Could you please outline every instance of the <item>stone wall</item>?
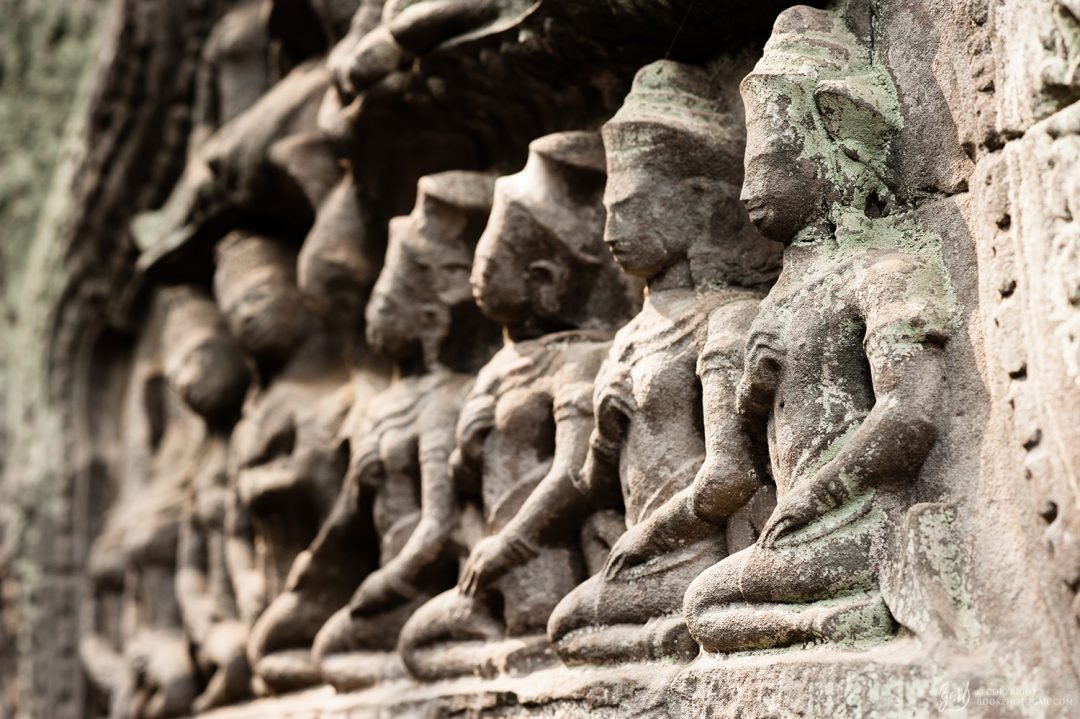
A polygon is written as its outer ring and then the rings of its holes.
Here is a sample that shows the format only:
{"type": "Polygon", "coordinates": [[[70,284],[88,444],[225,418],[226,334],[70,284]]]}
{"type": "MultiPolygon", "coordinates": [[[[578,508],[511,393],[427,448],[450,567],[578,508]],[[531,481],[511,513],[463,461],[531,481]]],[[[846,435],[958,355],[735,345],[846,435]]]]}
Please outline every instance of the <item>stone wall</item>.
{"type": "Polygon", "coordinates": [[[10,704],[23,716],[798,716],[1063,715],[1079,702],[1080,285],[1076,166],[1080,159],[1080,7],[1069,0],[834,0],[811,7],[783,1],[534,3],[526,0],[117,0],[109,6],[16,4],[0,102],[13,172],[5,174],[0,210],[17,239],[2,248],[7,312],[0,394],[5,399],[0,582],[19,652],[4,666],[10,704]]]}

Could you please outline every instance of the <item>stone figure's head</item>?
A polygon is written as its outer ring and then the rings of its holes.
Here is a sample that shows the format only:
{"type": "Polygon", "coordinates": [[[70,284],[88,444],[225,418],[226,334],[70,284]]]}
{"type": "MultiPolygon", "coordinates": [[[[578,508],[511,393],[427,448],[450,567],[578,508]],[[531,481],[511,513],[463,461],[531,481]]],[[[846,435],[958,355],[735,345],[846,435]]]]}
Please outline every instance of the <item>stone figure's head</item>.
{"type": "Polygon", "coordinates": [[[227,422],[238,414],[251,378],[241,349],[235,338],[229,334],[216,304],[205,292],[190,286],[176,286],[162,291],[165,314],[162,339],[164,373],[169,383],[191,408],[210,422],[227,422]]]}
{"type": "Polygon", "coordinates": [[[881,64],[872,64],[869,48],[862,46],[836,13],[799,6],[782,12],[760,60],[742,82],[741,91],[746,108],[747,138],[743,199],[754,223],[767,238],[789,243],[802,228],[835,221],[834,208],[855,208],[874,218],[888,212],[893,200],[890,156],[902,122],[895,87],[881,64]]]}
{"type": "Polygon", "coordinates": [[[636,312],[640,302],[640,284],[623,276],[602,243],[605,213],[602,201],[606,174],[603,144],[597,132],[567,132],[550,135],[531,142],[526,166],[521,172],[497,179],[491,217],[478,245],[472,271],[473,294],[482,310],[518,337],[577,327],[618,327],[636,312]]]}
{"type": "Polygon", "coordinates": [[[260,532],[271,586],[279,592],[294,558],[314,538],[338,491],[348,462],[347,444],[339,431],[352,405],[353,391],[347,364],[334,354],[331,345],[316,341],[305,344],[267,388],[250,394],[229,446],[228,474],[241,502],[258,518],[256,530],[260,532]]]}
{"type": "Polygon", "coordinates": [[[329,54],[328,64],[335,77],[335,83],[346,103],[392,73],[408,69],[418,56],[422,57],[440,46],[466,39],[476,40],[485,35],[508,31],[537,9],[540,3],[535,0],[363,0],[354,16],[348,33],[329,54]]]}
{"type": "Polygon", "coordinates": [[[377,275],[383,252],[382,238],[373,236],[369,218],[352,174],[348,173],[318,209],[313,227],[308,233],[299,254],[297,266],[298,284],[315,311],[348,331],[360,327],[364,308],[377,275]]]}
{"type": "Polygon", "coordinates": [[[245,349],[262,362],[279,363],[287,359],[311,329],[312,319],[305,307],[301,293],[296,283],[296,255],[290,248],[278,241],[261,235],[234,231],[224,238],[217,247],[214,292],[229,329],[245,349]]]}
{"type": "Polygon", "coordinates": [[[491,322],[482,317],[473,302],[469,276],[477,243],[488,219],[495,179],[486,173],[451,171],[423,177],[419,180],[416,205],[411,214],[391,220],[387,256],[366,310],[366,330],[369,344],[378,351],[400,361],[422,354],[427,366],[447,362],[447,339],[468,336],[470,345],[484,345],[494,335],[491,322]]]}
{"type": "Polygon", "coordinates": [[[739,71],[739,61],[730,61],[707,68],[663,60],[651,64],[639,71],[623,106],[603,128],[609,177],[604,199],[608,215],[604,238],[616,260],[626,273],[648,280],[674,266],[688,260],[695,285],[714,284],[761,285],[776,276],[780,248],[762,239],[753,229],[738,198],[743,177],[744,125],[742,104],[731,77],[739,71]]]}

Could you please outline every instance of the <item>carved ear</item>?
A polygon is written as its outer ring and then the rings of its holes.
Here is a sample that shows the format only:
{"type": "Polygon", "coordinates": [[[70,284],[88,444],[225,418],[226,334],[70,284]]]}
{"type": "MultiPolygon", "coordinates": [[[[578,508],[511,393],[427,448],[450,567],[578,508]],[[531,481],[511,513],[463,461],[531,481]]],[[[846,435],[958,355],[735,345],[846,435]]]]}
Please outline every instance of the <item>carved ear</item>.
{"type": "Polygon", "coordinates": [[[566,279],[566,269],[558,263],[548,260],[538,260],[531,263],[528,268],[528,282],[533,291],[535,300],[539,304],[539,308],[546,314],[554,314],[559,311],[561,304],[560,300],[566,279]]]}
{"type": "Polygon", "coordinates": [[[814,99],[826,130],[830,137],[844,149],[845,153],[881,174],[887,165],[889,148],[898,131],[897,120],[893,117],[899,110],[890,94],[877,78],[868,75],[851,77],[840,80],[822,80],[815,89],[814,99]]]}
{"type": "Polygon", "coordinates": [[[447,306],[453,306],[458,304],[472,301],[472,293],[470,278],[472,268],[471,264],[460,262],[449,262],[438,268],[436,283],[436,292],[441,302],[447,306]]]}

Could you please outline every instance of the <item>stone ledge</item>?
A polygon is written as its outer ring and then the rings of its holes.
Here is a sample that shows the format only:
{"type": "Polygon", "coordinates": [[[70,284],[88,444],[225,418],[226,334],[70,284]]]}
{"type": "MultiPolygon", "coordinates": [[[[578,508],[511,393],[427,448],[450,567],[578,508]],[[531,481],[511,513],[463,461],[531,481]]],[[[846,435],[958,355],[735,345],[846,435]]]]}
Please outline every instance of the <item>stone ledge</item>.
{"type": "Polygon", "coordinates": [[[551,717],[588,716],[594,719],[634,716],[667,716],[667,689],[684,667],[676,664],[644,664],[604,669],[586,669],[555,667],[524,676],[505,676],[492,679],[468,678],[425,684],[409,680],[391,681],[364,691],[337,694],[329,687],[256,701],[203,714],[204,719],[385,719],[389,717],[406,717],[420,719],[451,716],[470,717],[551,717]]]}
{"type": "Polygon", "coordinates": [[[390,717],[433,719],[437,717],[634,717],[708,718],[737,717],[744,719],[783,717],[913,717],[937,715],[939,689],[951,676],[933,667],[911,641],[902,639],[866,650],[829,647],[731,656],[703,656],[689,665],[641,664],[602,669],[553,667],[525,676],[475,677],[425,684],[406,679],[387,682],[363,691],[339,694],[327,687],[227,708],[203,715],[209,719],[383,719],[390,717]]]}
{"type": "Polygon", "coordinates": [[[939,687],[947,678],[945,673],[929,666],[926,658],[908,640],[897,640],[869,650],[846,650],[830,647],[739,656],[702,656],[679,674],[670,687],[669,709],[671,717],[738,717],[742,719],[785,717],[918,717],[936,715],[939,687]]]}

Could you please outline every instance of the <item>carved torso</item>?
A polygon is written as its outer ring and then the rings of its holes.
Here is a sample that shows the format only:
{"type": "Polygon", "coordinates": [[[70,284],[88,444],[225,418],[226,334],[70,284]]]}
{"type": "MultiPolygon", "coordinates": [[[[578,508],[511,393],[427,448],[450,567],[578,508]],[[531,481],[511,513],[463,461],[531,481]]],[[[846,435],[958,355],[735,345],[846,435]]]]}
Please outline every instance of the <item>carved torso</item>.
{"type": "Polygon", "coordinates": [[[420,465],[421,445],[424,437],[443,432],[452,425],[471,383],[471,377],[458,373],[440,371],[419,376],[403,378],[381,393],[371,404],[379,410],[364,428],[363,443],[356,448],[361,477],[367,476],[364,464],[378,462],[381,471],[376,474],[377,484],[373,507],[375,528],[381,540],[381,563],[385,564],[399,552],[420,519],[422,505],[420,465]]]}
{"type": "Polygon", "coordinates": [[[506,345],[482,370],[459,420],[460,442],[466,443],[474,433],[487,431],[482,450],[483,471],[480,492],[485,520],[489,531],[496,531],[510,519],[550,468],[555,453],[555,412],[558,405],[568,402],[587,402],[588,396],[581,383],[591,384],[610,344],[610,334],[599,331],[569,331],[506,345]]]}
{"type": "Polygon", "coordinates": [[[759,296],[743,290],[726,290],[702,295],[692,290],[673,290],[649,298],[641,312],[619,332],[597,378],[595,400],[598,411],[620,413],[618,417],[598,417],[602,426],[625,424],[619,460],[619,472],[628,525],[639,523],[692,481],[705,456],[701,390],[698,374],[699,357],[706,342],[710,313],[723,303],[757,301],[759,296]]]}
{"type": "Polygon", "coordinates": [[[944,337],[935,300],[921,291],[935,286],[926,262],[913,254],[891,249],[868,249],[839,262],[832,260],[815,269],[814,262],[830,249],[794,246],[788,250],[784,271],[763,305],[748,337],[746,371],[740,393],[772,398],[768,422],[768,436],[773,475],[781,495],[807,479],[840,448],[841,443],[860,425],[875,403],[871,372],[874,361],[887,361],[888,352],[902,351],[904,343],[925,341],[930,336],[944,337]]]}
{"type": "Polygon", "coordinates": [[[346,375],[331,373],[324,377],[297,379],[283,378],[276,381],[263,396],[258,398],[234,433],[232,448],[236,489],[240,502],[250,514],[255,536],[256,549],[267,574],[269,596],[274,596],[281,590],[295,556],[312,540],[336,496],[344,471],[344,459],[339,452],[341,444],[338,429],[351,403],[352,388],[346,375]]]}

